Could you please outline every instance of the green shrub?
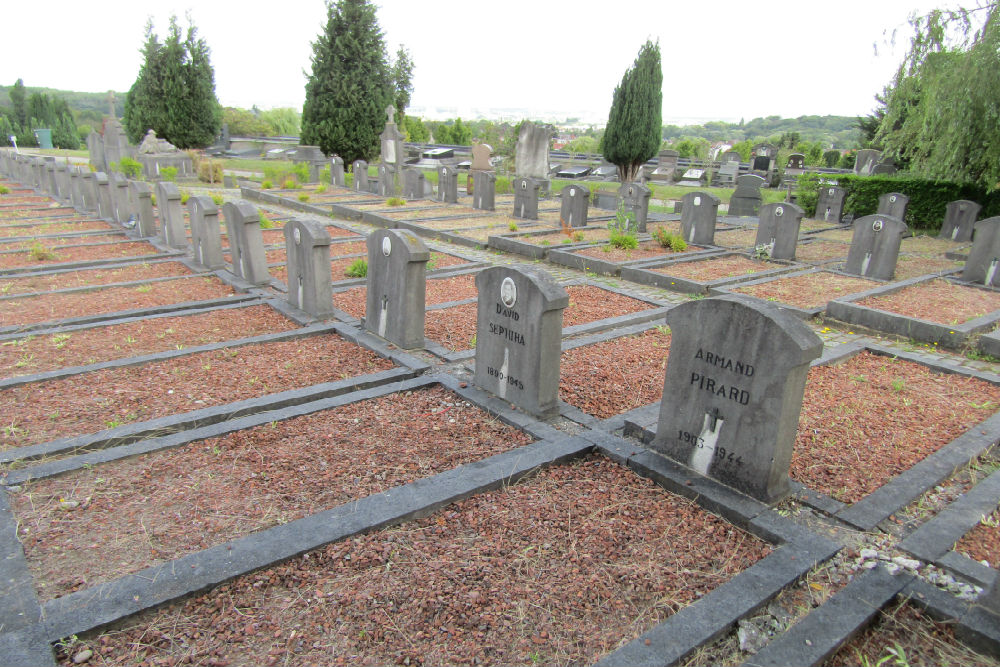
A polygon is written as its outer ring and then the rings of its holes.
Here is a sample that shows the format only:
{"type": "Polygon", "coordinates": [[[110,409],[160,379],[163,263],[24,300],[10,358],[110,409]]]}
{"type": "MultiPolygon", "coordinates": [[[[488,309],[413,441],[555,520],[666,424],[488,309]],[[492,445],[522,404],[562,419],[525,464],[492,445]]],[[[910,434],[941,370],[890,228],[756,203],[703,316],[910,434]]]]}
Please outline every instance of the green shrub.
{"type": "Polygon", "coordinates": [[[164,179],[168,181],[175,182],[177,177],[178,169],[175,167],[169,166],[161,169],[160,174],[164,179]]]}
{"type": "Polygon", "coordinates": [[[495,182],[495,194],[509,194],[512,192],[512,188],[510,180],[508,177],[498,176],[495,182]]]}
{"type": "Polygon", "coordinates": [[[300,162],[295,164],[291,167],[290,172],[292,175],[296,176],[299,183],[305,183],[309,182],[309,168],[307,162],[300,162]]]}
{"type": "Polygon", "coordinates": [[[352,262],[345,271],[345,275],[356,278],[362,278],[367,276],[367,271],[368,267],[366,258],[358,258],[352,262]]]}
{"type": "Polygon", "coordinates": [[[389,197],[386,202],[388,206],[394,207],[403,206],[407,203],[405,200],[399,197],[389,197]]]}
{"type": "Polygon", "coordinates": [[[29,257],[34,261],[41,261],[54,260],[58,258],[54,252],[38,241],[35,241],[32,245],[29,251],[29,257]]]}
{"type": "Polygon", "coordinates": [[[634,213],[625,210],[624,201],[619,201],[614,220],[608,223],[608,229],[610,230],[609,239],[612,246],[624,249],[633,249],[637,248],[638,242],[636,237],[638,226],[636,222],[634,213]]]}
{"type": "Polygon", "coordinates": [[[653,234],[654,239],[663,247],[669,249],[674,252],[681,252],[687,249],[687,243],[680,235],[671,233],[661,227],[655,230],[653,234]]]}
{"type": "Polygon", "coordinates": [[[303,203],[308,201],[310,199],[310,195],[306,193],[300,193],[298,196],[298,200],[303,203]]]}
{"type": "Polygon", "coordinates": [[[190,198],[190,192],[182,190],[180,193],[181,197],[180,200],[182,205],[186,205],[188,201],[190,198]]]}
{"type": "Polygon", "coordinates": [[[199,180],[210,183],[221,183],[223,179],[223,166],[221,161],[207,159],[203,159],[199,163],[197,168],[199,180]]]}
{"type": "Polygon", "coordinates": [[[132,179],[136,179],[140,177],[143,168],[141,163],[134,159],[127,157],[122,157],[118,165],[121,172],[127,177],[132,179]]]}
{"type": "Polygon", "coordinates": [[[637,249],[638,243],[636,236],[632,234],[625,234],[613,231],[609,234],[609,241],[612,246],[622,249],[637,249]]]}
{"type": "Polygon", "coordinates": [[[274,186],[271,180],[263,180],[261,184],[261,188],[264,189],[270,189],[274,186]]]}
{"type": "Polygon", "coordinates": [[[275,227],[275,225],[273,221],[267,217],[263,211],[259,211],[259,224],[260,228],[265,229],[271,229],[275,227]]]}
{"type": "Polygon", "coordinates": [[[321,194],[326,192],[328,188],[329,187],[325,184],[321,184],[316,188],[315,192],[318,194],[321,194]]]}
{"type": "Polygon", "coordinates": [[[299,186],[298,182],[293,178],[287,178],[282,184],[282,189],[289,190],[298,188],[299,186]]]}
{"type": "Polygon", "coordinates": [[[280,164],[276,165],[264,165],[263,170],[264,178],[271,182],[281,183],[290,175],[287,166],[280,164]]]}
{"type": "Polygon", "coordinates": [[[10,194],[10,190],[8,187],[0,185],[0,195],[10,194]]]}
{"type": "Polygon", "coordinates": [[[797,178],[796,185],[796,203],[803,209],[805,217],[809,218],[814,217],[819,195],[820,179],[819,174],[813,173],[804,173],[797,178]]]}
{"type": "MultiPolygon", "coordinates": [[[[331,174],[331,167],[327,166],[320,170],[319,179],[321,183],[325,184],[330,182],[331,174]]],[[[325,187],[325,185],[321,187],[325,187]]]]}
{"type": "Polygon", "coordinates": [[[211,194],[211,198],[217,206],[222,206],[225,200],[221,194],[211,194]]]}
{"type": "Polygon", "coordinates": [[[518,227],[516,223],[512,221],[512,222],[509,223],[508,227],[509,231],[514,232],[518,231],[518,227]]]}

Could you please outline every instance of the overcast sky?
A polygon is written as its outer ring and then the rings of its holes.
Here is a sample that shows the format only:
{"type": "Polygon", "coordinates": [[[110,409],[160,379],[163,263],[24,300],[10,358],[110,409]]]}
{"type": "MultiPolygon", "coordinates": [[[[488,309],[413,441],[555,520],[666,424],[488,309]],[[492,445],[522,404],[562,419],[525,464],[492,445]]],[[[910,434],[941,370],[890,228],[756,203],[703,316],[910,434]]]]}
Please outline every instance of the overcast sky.
{"type": "MultiPolygon", "coordinates": [[[[451,110],[466,117],[488,108],[523,108],[590,118],[606,118],[614,88],[646,39],[659,40],[663,56],[665,121],[811,115],[865,115],[875,107],[874,97],[890,79],[909,43],[908,15],[957,4],[948,0],[844,0],[826,4],[811,0],[614,2],[522,0],[489,3],[478,0],[380,0],[378,16],[390,54],[401,44],[408,47],[415,65],[412,107],[451,110]],[[896,47],[888,42],[897,30],[896,47]]],[[[321,0],[243,0],[239,3],[201,0],[105,0],[95,3],[76,0],[48,0],[42,3],[10,2],[4,11],[6,27],[0,35],[0,82],[9,86],[22,77],[26,85],[83,91],[128,90],[139,71],[145,23],[150,16],[160,37],[166,33],[170,14],[189,15],[211,49],[218,99],[225,106],[302,107],[312,43],[326,23],[326,4],[321,0]]]]}

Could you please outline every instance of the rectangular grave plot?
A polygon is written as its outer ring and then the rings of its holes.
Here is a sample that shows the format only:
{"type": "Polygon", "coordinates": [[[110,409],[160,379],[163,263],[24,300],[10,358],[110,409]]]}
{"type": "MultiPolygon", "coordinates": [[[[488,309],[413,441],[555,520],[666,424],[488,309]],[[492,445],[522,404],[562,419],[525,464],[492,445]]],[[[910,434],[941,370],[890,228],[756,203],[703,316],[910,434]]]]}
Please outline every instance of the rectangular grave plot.
{"type": "MultiPolygon", "coordinates": [[[[266,247],[283,246],[285,242],[283,229],[262,229],[261,233],[263,243],[266,247]]],[[[223,232],[220,236],[221,238],[221,246],[224,250],[229,248],[229,243],[227,234],[223,232]]]]}
{"type": "Polygon", "coordinates": [[[652,260],[673,259],[711,252],[719,252],[719,249],[685,244],[684,250],[674,250],[663,246],[657,241],[640,241],[635,249],[626,249],[615,247],[609,243],[587,246],[575,249],[552,248],[548,255],[549,261],[590,273],[613,276],[620,274],[622,267],[650,262],[652,260]]]}
{"type": "Polygon", "coordinates": [[[509,231],[507,226],[502,224],[498,218],[494,216],[479,215],[481,216],[471,216],[467,218],[451,216],[443,219],[433,219],[399,220],[401,228],[411,229],[419,233],[421,230],[450,231],[457,233],[474,230],[489,230],[495,233],[505,233],[509,231]]]}
{"type": "Polygon", "coordinates": [[[2,301],[4,310],[0,314],[0,326],[26,325],[71,318],[106,314],[129,310],[234,296],[234,291],[213,275],[204,275],[161,281],[155,281],[134,286],[100,287],[81,292],[43,294],[2,301]]]}
{"type": "Polygon", "coordinates": [[[1000,292],[931,277],[879,286],[862,294],[830,301],[827,312],[831,318],[873,330],[959,350],[971,335],[993,329],[1000,320],[1000,292]]]}
{"type": "MultiPolygon", "coordinates": [[[[474,272],[443,278],[435,278],[431,277],[426,280],[425,304],[429,306],[477,298],[474,272]]],[[[333,299],[335,307],[349,314],[353,317],[360,319],[365,317],[367,286],[358,286],[334,293],[333,299]]]]}
{"type": "Polygon", "coordinates": [[[958,374],[943,374],[912,361],[878,355],[864,351],[840,363],[814,366],[809,372],[791,465],[790,476],[808,487],[847,504],[855,503],[947,445],[994,414],[1000,406],[1000,388],[983,380],[958,374]]]}
{"type": "MultiPolygon", "coordinates": [[[[265,249],[265,261],[268,265],[273,264],[284,264],[286,260],[286,251],[284,247],[265,249]]],[[[223,257],[224,261],[230,265],[232,264],[232,255],[228,252],[224,252],[223,257]]]]}
{"type": "Polygon", "coordinates": [[[59,438],[91,434],[102,430],[328,382],[333,382],[392,368],[392,363],[334,334],[233,347],[130,367],[106,369],[62,379],[29,384],[0,391],[0,408],[9,418],[12,427],[4,432],[0,445],[4,450],[47,442],[59,438]]]}
{"type": "Polygon", "coordinates": [[[750,281],[731,287],[723,287],[716,290],[721,293],[735,293],[746,294],[766,301],[777,302],[790,307],[798,314],[807,318],[822,314],[826,309],[827,303],[833,299],[848,297],[864,292],[879,286],[878,282],[858,277],[813,269],[759,280],[750,281]]]}
{"type": "Polygon", "coordinates": [[[266,304],[233,308],[222,308],[194,314],[150,318],[118,324],[99,326],[67,332],[33,335],[7,341],[0,348],[0,378],[15,377],[145,355],[295,329],[295,324],[266,304]]]}
{"type": "Polygon", "coordinates": [[[44,243],[26,250],[6,253],[0,253],[0,269],[29,268],[35,269],[56,268],[61,264],[95,260],[112,260],[156,254],[161,252],[147,242],[119,242],[110,244],[87,246],[74,246],[55,249],[46,247],[44,243]]]}
{"type": "Polygon", "coordinates": [[[716,231],[714,238],[714,245],[727,248],[736,249],[752,249],[755,245],[757,234],[757,228],[743,228],[730,230],[716,231]]]}
{"type": "Polygon", "coordinates": [[[964,265],[964,260],[951,259],[941,256],[924,256],[901,253],[898,257],[893,279],[897,281],[907,280],[922,276],[943,275],[954,274],[961,270],[964,265]]]}
{"type": "Polygon", "coordinates": [[[0,294],[5,296],[58,290],[71,288],[123,283],[161,278],[191,276],[193,272],[183,264],[176,261],[156,261],[105,268],[94,268],[36,274],[21,277],[13,276],[0,276],[0,294]]]}
{"type": "Polygon", "coordinates": [[[0,238],[7,239],[21,237],[33,237],[94,231],[109,231],[113,229],[109,223],[97,220],[74,220],[70,219],[53,222],[41,222],[33,224],[0,226],[0,238]]]}
{"type": "Polygon", "coordinates": [[[681,292],[704,294],[715,288],[794,271],[802,267],[795,264],[778,260],[765,261],[753,259],[738,253],[729,253],[666,261],[653,262],[633,267],[623,267],[621,275],[623,279],[681,292]]]}
{"type": "Polygon", "coordinates": [[[843,243],[838,241],[810,240],[811,241],[798,243],[796,250],[796,261],[801,263],[822,265],[834,262],[845,262],[850,247],[849,243],[843,243]]]}
{"type": "Polygon", "coordinates": [[[922,235],[904,238],[901,242],[899,251],[910,254],[943,258],[949,255],[964,251],[967,253],[971,245],[969,242],[957,242],[946,239],[922,235]]]}
{"type": "Polygon", "coordinates": [[[234,664],[252,662],[272,649],[275,633],[294,626],[301,643],[295,657],[307,663],[322,662],[331,655],[351,655],[354,660],[383,665],[407,658],[427,664],[483,663],[520,664],[543,652],[551,662],[589,664],[730,580],[770,553],[769,545],[604,458],[594,456],[546,469],[514,485],[468,498],[424,518],[316,549],[304,557],[239,578],[193,598],[138,615],[112,634],[83,634],[77,647],[112,647],[102,655],[134,662],[139,638],[152,627],[167,629],[162,641],[141,648],[144,658],[155,660],[215,654],[234,664]],[[198,638],[171,634],[182,618],[184,628],[198,629],[198,638]],[[231,628],[240,628],[242,642],[230,641],[231,628]],[[329,623],[333,612],[340,621],[329,623]]]}
{"type": "Polygon", "coordinates": [[[49,599],[324,510],[531,443],[531,437],[437,384],[383,395],[330,408],[127,459],[121,459],[24,484],[11,498],[39,598],[49,599]],[[87,540],[78,540],[78,530],[86,530],[87,540]]]}
{"type": "Polygon", "coordinates": [[[129,240],[123,232],[118,233],[96,234],[77,236],[60,235],[40,237],[29,239],[0,240],[0,252],[19,251],[31,251],[37,243],[57,254],[63,250],[72,249],[83,246],[106,246],[129,240]]]}

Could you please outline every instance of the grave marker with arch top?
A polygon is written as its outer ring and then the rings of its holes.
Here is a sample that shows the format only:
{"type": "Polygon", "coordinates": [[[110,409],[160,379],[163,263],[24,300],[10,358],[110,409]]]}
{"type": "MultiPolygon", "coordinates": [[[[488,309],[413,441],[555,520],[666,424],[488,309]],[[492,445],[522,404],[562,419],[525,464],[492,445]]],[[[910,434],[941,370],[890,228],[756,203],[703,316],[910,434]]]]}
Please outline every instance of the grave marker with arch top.
{"type": "Polygon", "coordinates": [[[233,274],[254,285],[264,285],[270,283],[271,277],[267,267],[259,214],[255,206],[246,201],[241,200],[234,202],[224,202],[223,213],[226,224],[233,274]]]}
{"type": "Polygon", "coordinates": [[[366,304],[364,328],[404,349],[423,348],[424,338],[426,288],[426,265],[430,257],[429,250],[422,240],[411,231],[396,229],[376,229],[367,238],[368,265],[366,304]]]}
{"type": "Polygon", "coordinates": [[[908,228],[902,220],[893,216],[876,214],[860,218],[854,222],[854,230],[844,270],[847,273],[885,281],[892,280],[895,269],[901,242],[908,228]]]}
{"type": "Polygon", "coordinates": [[[331,237],[325,226],[316,222],[293,219],[286,223],[283,230],[286,246],[287,286],[287,297],[291,305],[317,318],[328,318],[333,312],[331,275],[330,268],[330,249],[331,237]]]}
{"type": "Polygon", "coordinates": [[[216,270],[226,267],[221,246],[221,235],[218,206],[208,195],[190,196],[188,206],[194,262],[209,270],[216,270]]]}

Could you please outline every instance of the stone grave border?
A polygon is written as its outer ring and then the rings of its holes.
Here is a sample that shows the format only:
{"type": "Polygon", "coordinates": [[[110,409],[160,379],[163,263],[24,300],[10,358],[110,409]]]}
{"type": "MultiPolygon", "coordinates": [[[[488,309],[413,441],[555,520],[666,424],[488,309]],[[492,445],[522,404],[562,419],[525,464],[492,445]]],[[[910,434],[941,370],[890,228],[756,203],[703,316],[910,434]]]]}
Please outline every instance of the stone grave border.
{"type": "MultiPolygon", "coordinates": [[[[1000,438],[1000,410],[940,448],[856,502],[848,505],[791,479],[791,497],[856,529],[870,531],[928,491],[950,477],[956,469],[967,464],[994,445],[1000,438]]],[[[1000,376],[975,370],[919,353],[910,353],[868,342],[856,342],[825,348],[822,356],[812,362],[812,366],[834,364],[848,359],[864,351],[883,356],[899,358],[925,366],[936,372],[949,373],[971,377],[995,384],[1000,384],[1000,376]]],[[[655,435],[658,413],[646,405],[622,416],[624,436],[634,437],[645,445],[652,441],[655,435]]]]}
{"type": "MultiPolygon", "coordinates": [[[[560,227],[554,227],[547,225],[543,228],[534,228],[522,231],[519,223],[519,231],[488,236],[488,246],[496,250],[514,254],[534,260],[540,260],[547,259],[550,252],[568,248],[581,248],[589,245],[594,242],[577,242],[544,246],[523,242],[522,238],[541,236],[562,231],[560,227]]],[[[571,228],[574,233],[578,231],[582,232],[600,230],[604,230],[608,228],[589,224],[584,227],[571,228]]]]}
{"type": "Polygon", "coordinates": [[[1000,626],[996,622],[996,616],[990,614],[978,605],[965,603],[939,588],[919,579],[914,579],[899,595],[926,611],[935,619],[951,624],[958,640],[984,653],[1000,654],[1000,626]]]}
{"type": "MultiPolygon", "coordinates": [[[[552,263],[591,273],[607,276],[620,276],[623,268],[643,266],[652,261],[661,261],[655,259],[651,260],[647,258],[617,262],[577,254],[578,250],[602,247],[609,245],[606,241],[601,243],[567,244],[554,247],[548,252],[547,259],[552,263]]],[[[715,246],[700,245],[701,250],[688,250],[670,254],[668,259],[676,259],[715,255],[728,251],[715,246]]],[[[638,239],[640,243],[654,240],[650,239],[638,239]]]]}
{"type": "MultiPolygon", "coordinates": [[[[9,244],[35,240],[57,239],[86,240],[86,237],[93,236],[97,236],[118,235],[125,236],[124,232],[114,228],[110,228],[105,230],[88,230],[46,234],[38,234],[20,237],[0,237],[0,246],[9,244]]],[[[78,244],[81,245],[98,245],[112,243],[110,242],[103,242],[100,244],[78,244]]],[[[8,254],[13,251],[4,250],[3,253],[8,254]]],[[[82,224],[92,221],[78,221],[82,224]]],[[[92,222],[102,222],[104,221],[96,220],[92,222]]],[[[43,223],[46,224],[60,224],[58,223],[43,223]]],[[[33,228],[38,225],[32,225],[33,228]]]]}
{"type": "Polygon", "coordinates": [[[800,264],[783,260],[767,260],[768,264],[776,264],[779,268],[754,273],[708,281],[700,281],[672,276],[650,270],[655,267],[666,267],[690,262],[707,261],[734,256],[748,258],[747,253],[724,250],[725,251],[682,258],[652,260],[632,266],[622,266],[621,279],[673,291],[706,295],[714,288],[739,284],[751,280],[779,276],[806,268],[800,264]]]}
{"type": "MultiPolygon", "coordinates": [[[[15,665],[23,656],[24,664],[51,664],[51,644],[62,638],[100,628],[143,611],[208,589],[236,577],[274,565],[330,543],[421,517],[459,500],[509,484],[538,469],[567,462],[596,451],[675,494],[694,500],[699,506],[762,538],[776,547],[772,553],[597,663],[621,665],[674,662],[731,629],[734,625],[839,550],[839,545],[798,525],[763,504],[708,479],[691,477],[677,463],[607,433],[589,430],[580,436],[567,435],[512,408],[507,403],[446,374],[433,374],[292,407],[161,438],[160,448],[180,445],[269,422],[420,387],[440,385],[538,439],[531,444],[299,519],[201,550],[123,577],[41,603],[35,597],[23,552],[13,549],[15,557],[0,561],[0,575],[20,583],[20,601],[11,595],[0,609],[0,619],[12,629],[0,636],[0,647],[15,665]]],[[[0,494],[0,533],[16,530],[5,495],[0,494]]],[[[147,441],[130,446],[134,455],[152,443],[147,441]]],[[[75,468],[93,464],[78,458],[75,468]]]]}
{"type": "MultiPolygon", "coordinates": [[[[426,272],[426,279],[448,278],[468,272],[477,272],[488,266],[482,262],[473,260],[441,250],[429,247],[429,251],[459,257],[468,263],[434,269],[426,272]]],[[[336,294],[358,286],[365,286],[368,278],[344,278],[346,279],[332,281],[333,293],[336,294]]],[[[287,284],[275,278],[273,288],[282,294],[287,294],[287,284]]],[[[358,319],[344,311],[336,309],[338,320],[351,321],[358,319]]],[[[347,258],[354,257],[367,257],[366,253],[347,256],[347,258]]],[[[267,265],[271,267],[286,266],[284,264],[279,263],[267,265]]],[[[346,257],[339,257],[335,259],[343,259],[346,257]]]]}
{"type": "MultiPolygon", "coordinates": [[[[873,331],[936,344],[948,349],[960,350],[972,335],[990,330],[1000,319],[1000,309],[961,324],[951,326],[872,308],[857,303],[865,298],[891,294],[912,286],[942,278],[948,279],[948,274],[930,274],[885,284],[857,294],[837,298],[828,302],[826,312],[826,321],[861,327],[873,331]]],[[[986,289],[953,280],[949,280],[954,284],[968,287],[986,289]]]]}
{"type": "MultiPolygon", "coordinates": [[[[291,340],[333,333],[396,364],[395,368],[355,376],[341,380],[315,384],[256,397],[128,424],[117,427],[16,448],[0,452],[0,464],[70,452],[79,449],[104,449],[126,445],[150,438],[202,427],[241,416],[295,405],[355,390],[408,379],[424,373],[430,366],[418,358],[390,347],[375,337],[341,323],[322,323],[278,333],[187,348],[178,355],[173,351],[151,354],[140,358],[147,362],[169,359],[186,354],[236,347],[255,343],[291,340]]],[[[124,365],[117,360],[94,365],[91,369],[124,365]]]]}
{"type": "MultiPolygon", "coordinates": [[[[142,256],[116,257],[72,262],[61,262],[45,265],[38,264],[7,268],[0,268],[0,277],[9,277],[19,274],[27,274],[55,272],[91,268],[107,265],[131,264],[148,262],[165,259],[173,259],[184,258],[186,252],[178,250],[170,250],[142,256]]],[[[9,252],[25,252],[23,251],[5,251],[9,252]]]]}

